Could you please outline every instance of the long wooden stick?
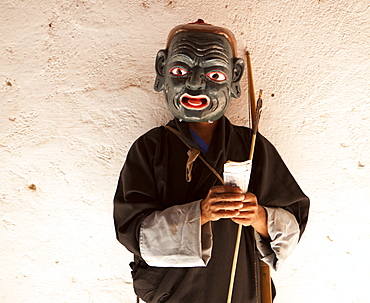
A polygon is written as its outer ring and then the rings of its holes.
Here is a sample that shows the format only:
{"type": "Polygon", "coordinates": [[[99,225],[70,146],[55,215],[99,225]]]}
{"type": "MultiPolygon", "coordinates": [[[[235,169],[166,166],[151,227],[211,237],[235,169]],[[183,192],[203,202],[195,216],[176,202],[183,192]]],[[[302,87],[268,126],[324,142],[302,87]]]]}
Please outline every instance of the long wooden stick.
{"type": "Polygon", "coordinates": [[[243,225],[241,224],[239,224],[238,229],[235,247],[233,260],[231,274],[229,288],[227,300],[227,303],[231,303],[232,296],[236,270],[237,263],[239,251],[240,244],[241,238],[242,229],[243,225]]]}
{"type": "MultiPolygon", "coordinates": [[[[247,50],[246,54],[247,60],[248,83],[248,87],[250,106],[250,114],[252,122],[251,128],[254,129],[256,118],[256,103],[254,89],[254,83],[251,63],[250,54],[247,50]]],[[[241,237],[242,229],[243,225],[239,223],[237,234],[235,246],[232,266],[230,278],[229,288],[228,292],[227,303],[231,303],[234,283],[237,264],[239,252],[241,237]]],[[[256,133],[253,131],[252,139],[249,156],[249,160],[253,160],[254,149],[255,145],[256,133]]]]}
{"type": "MultiPolygon", "coordinates": [[[[227,302],[227,303],[231,303],[232,296],[236,270],[241,238],[241,236],[243,225],[239,223],[236,241],[232,266],[230,280],[227,302]]],[[[255,122],[253,128],[253,132],[251,145],[249,157],[249,160],[253,160],[254,151],[258,125],[260,115],[262,104],[262,90],[260,90],[260,95],[258,99],[256,111],[255,116],[255,122]]]]}
{"type": "MultiPolygon", "coordinates": [[[[249,160],[253,161],[254,150],[260,116],[261,112],[262,104],[262,90],[260,90],[258,99],[256,104],[254,88],[254,82],[253,78],[252,67],[250,58],[250,54],[247,50],[246,54],[247,58],[248,79],[249,89],[250,109],[250,113],[252,121],[252,126],[253,132],[251,145],[250,149],[249,160]]],[[[233,260],[231,272],[227,303],[231,303],[232,296],[234,283],[237,264],[240,246],[242,230],[243,225],[239,224],[238,228],[233,260]]],[[[267,278],[270,281],[269,273],[269,269],[268,267],[267,278]]],[[[264,276],[266,279],[266,269],[264,266],[264,276]]],[[[268,294],[271,293],[271,286],[270,291],[267,290],[268,294]]],[[[271,297],[271,295],[267,295],[267,299],[271,297]]],[[[272,299],[269,301],[264,301],[270,303],[272,299]]],[[[266,298],[264,295],[263,298],[266,298]]]]}

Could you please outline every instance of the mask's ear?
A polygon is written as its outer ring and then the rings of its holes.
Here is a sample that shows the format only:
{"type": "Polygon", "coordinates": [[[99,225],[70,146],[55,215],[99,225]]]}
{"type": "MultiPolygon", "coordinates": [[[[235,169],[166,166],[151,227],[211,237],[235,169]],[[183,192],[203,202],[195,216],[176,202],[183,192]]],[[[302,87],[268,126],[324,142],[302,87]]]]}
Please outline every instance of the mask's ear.
{"type": "Polygon", "coordinates": [[[165,66],[167,55],[167,54],[166,50],[161,50],[157,53],[155,65],[156,74],[157,74],[154,86],[155,91],[159,92],[160,91],[164,89],[165,71],[165,66]]]}
{"type": "Polygon", "coordinates": [[[240,83],[239,83],[242,77],[244,69],[244,60],[240,58],[234,58],[233,61],[234,66],[233,67],[233,76],[231,86],[231,95],[233,98],[237,98],[240,97],[241,94],[240,83]]]}

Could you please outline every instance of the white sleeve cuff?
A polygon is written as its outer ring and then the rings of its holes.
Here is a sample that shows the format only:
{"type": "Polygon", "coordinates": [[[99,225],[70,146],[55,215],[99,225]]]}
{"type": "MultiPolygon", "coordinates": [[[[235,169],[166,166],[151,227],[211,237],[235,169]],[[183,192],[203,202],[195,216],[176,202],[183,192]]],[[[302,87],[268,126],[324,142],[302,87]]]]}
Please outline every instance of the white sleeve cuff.
{"type": "Polygon", "coordinates": [[[143,258],[150,266],[165,267],[189,267],[206,266],[211,256],[212,244],[212,239],[211,224],[208,223],[201,226],[201,214],[200,201],[196,201],[191,203],[180,205],[175,205],[162,211],[155,211],[144,219],[141,225],[140,232],[140,251],[143,258]]]}
{"type": "Polygon", "coordinates": [[[271,241],[264,240],[256,231],[255,236],[257,247],[261,256],[261,260],[270,265],[273,269],[277,270],[286,259],[292,252],[298,243],[300,230],[299,231],[299,226],[294,216],[289,212],[281,208],[264,207],[267,213],[267,217],[268,231],[271,241]]]}

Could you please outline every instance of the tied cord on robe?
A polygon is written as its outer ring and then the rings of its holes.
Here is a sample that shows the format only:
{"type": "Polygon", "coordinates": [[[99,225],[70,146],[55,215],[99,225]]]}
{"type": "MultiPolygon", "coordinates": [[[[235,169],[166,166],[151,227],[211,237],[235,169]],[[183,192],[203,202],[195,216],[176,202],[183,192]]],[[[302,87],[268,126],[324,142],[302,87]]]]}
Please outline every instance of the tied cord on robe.
{"type": "Polygon", "coordinates": [[[200,155],[200,150],[190,147],[185,141],[182,137],[180,132],[171,127],[167,125],[165,127],[177,136],[189,149],[190,150],[186,153],[188,154],[188,159],[186,165],[186,182],[190,182],[192,178],[192,174],[191,176],[194,161],[198,158],[212,171],[220,181],[224,184],[223,178],[219,175],[215,169],[200,155]]]}

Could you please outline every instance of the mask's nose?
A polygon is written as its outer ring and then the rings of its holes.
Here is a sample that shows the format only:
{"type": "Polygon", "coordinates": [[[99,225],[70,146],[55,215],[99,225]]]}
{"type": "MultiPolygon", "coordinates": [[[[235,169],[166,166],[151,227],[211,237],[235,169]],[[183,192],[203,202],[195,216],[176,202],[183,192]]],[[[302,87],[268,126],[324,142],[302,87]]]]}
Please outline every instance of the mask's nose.
{"type": "Polygon", "coordinates": [[[193,67],[195,68],[192,68],[186,82],[186,87],[187,89],[195,91],[204,90],[206,85],[204,71],[202,68],[198,67],[193,67]]]}

